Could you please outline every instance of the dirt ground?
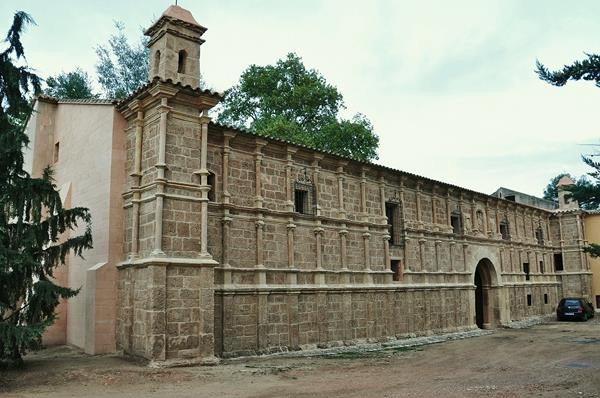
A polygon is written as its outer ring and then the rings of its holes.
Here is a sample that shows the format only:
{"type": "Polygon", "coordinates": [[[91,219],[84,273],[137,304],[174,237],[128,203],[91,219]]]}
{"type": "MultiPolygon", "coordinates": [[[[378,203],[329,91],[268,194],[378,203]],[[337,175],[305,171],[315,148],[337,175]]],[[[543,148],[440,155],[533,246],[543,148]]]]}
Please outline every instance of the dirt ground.
{"type": "Polygon", "coordinates": [[[113,356],[88,356],[68,347],[57,347],[26,356],[27,369],[17,371],[0,370],[0,396],[5,398],[28,397],[248,397],[545,397],[600,397],[600,315],[588,322],[552,322],[527,329],[511,330],[498,330],[489,335],[407,349],[392,349],[376,352],[350,352],[333,355],[309,357],[267,357],[223,361],[219,366],[163,369],[153,369],[113,356]]]}

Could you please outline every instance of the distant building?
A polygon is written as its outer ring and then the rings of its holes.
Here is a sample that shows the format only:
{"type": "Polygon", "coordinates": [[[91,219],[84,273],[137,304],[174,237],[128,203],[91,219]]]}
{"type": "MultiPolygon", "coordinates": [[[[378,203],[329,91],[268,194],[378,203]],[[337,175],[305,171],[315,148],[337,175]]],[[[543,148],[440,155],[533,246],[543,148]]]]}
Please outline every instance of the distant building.
{"type": "Polygon", "coordinates": [[[28,159],[33,175],[39,175],[44,165],[53,164],[66,206],[88,206],[93,216],[94,249],[85,253],[86,260],[71,257],[56,278],[83,291],[61,307],[59,322],[47,333],[46,342],[75,344],[92,354],[118,350],[167,364],[201,363],[223,357],[400,338],[411,335],[496,327],[517,320],[553,313],[559,298],[567,295],[591,297],[591,270],[583,249],[585,212],[577,208],[557,210],[543,202],[492,196],[390,168],[353,160],[293,143],[211,123],[209,112],[221,99],[220,94],[199,88],[199,58],[204,30],[187,10],[173,5],[145,32],[150,38],[150,80],[124,101],[72,101],[39,97],[27,128],[32,141],[28,159]]]}
{"type": "Polygon", "coordinates": [[[490,195],[492,196],[514,202],[524,204],[535,207],[549,210],[553,210],[558,208],[558,203],[553,201],[541,198],[526,194],[506,188],[500,187],[493,193],[490,195]]]}

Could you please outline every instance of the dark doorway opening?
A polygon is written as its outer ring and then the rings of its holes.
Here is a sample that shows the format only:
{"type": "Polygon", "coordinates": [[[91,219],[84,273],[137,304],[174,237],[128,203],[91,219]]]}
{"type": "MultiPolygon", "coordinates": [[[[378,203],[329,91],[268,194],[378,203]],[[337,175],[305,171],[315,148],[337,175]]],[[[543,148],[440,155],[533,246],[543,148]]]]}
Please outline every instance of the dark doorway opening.
{"type": "Polygon", "coordinates": [[[482,280],[480,271],[476,271],[475,276],[475,287],[476,285],[475,294],[475,303],[476,323],[479,328],[483,328],[484,321],[483,310],[484,305],[483,298],[483,293],[482,280]]]}
{"type": "Polygon", "coordinates": [[[475,292],[475,322],[478,327],[482,329],[490,329],[494,326],[499,315],[495,313],[494,303],[496,303],[496,299],[497,289],[496,291],[497,282],[496,273],[493,265],[489,259],[485,258],[478,262],[474,275],[475,292]]]}

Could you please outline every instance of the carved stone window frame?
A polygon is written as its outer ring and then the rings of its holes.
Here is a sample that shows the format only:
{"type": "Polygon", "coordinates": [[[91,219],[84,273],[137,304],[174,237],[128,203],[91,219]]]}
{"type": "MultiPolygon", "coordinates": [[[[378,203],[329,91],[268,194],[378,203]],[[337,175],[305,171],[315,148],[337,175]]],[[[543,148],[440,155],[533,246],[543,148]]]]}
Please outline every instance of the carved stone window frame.
{"type": "Polygon", "coordinates": [[[315,215],[316,206],[314,193],[315,189],[314,183],[308,174],[305,167],[302,173],[298,173],[296,180],[293,182],[294,202],[294,212],[300,214],[312,216],[315,215]],[[298,192],[303,192],[303,202],[299,210],[300,205],[298,202],[298,192]]]}

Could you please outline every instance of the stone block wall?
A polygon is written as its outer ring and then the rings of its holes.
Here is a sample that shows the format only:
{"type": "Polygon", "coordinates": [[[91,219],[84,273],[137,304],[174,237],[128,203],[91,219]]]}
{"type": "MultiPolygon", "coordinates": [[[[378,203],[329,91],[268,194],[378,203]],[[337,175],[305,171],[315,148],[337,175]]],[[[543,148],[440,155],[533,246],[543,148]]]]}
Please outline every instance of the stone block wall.
{"type": "Polygon", "coordinates": [[[380,342],[398,338],[435,333],[446,333],[472,327],[471,313],[470,286],[456,286],[448,289],[428,288],[401,290],[392,288],[375,290],[358,288],[335,290],[328,289],[309,291],[263,291],[259,293],[218,291],[216,295],[215,312],[215,330],[219,331],[215,337],[215,353],[222,356],[253,355],[272,352],[333,346],[366,342],[380,342]]]}
{"type": "Polygon", "coordinates": [[[179,362],[187,360],[196,361],[213,357],[214,335],[214,305],[213,272],[212,267],[204,267],[181,265],[156,264],[145,267],[129,267],[120,271],[117,328],[117,346],[126,354],[145,358],[155,361],[179,362]]]}

